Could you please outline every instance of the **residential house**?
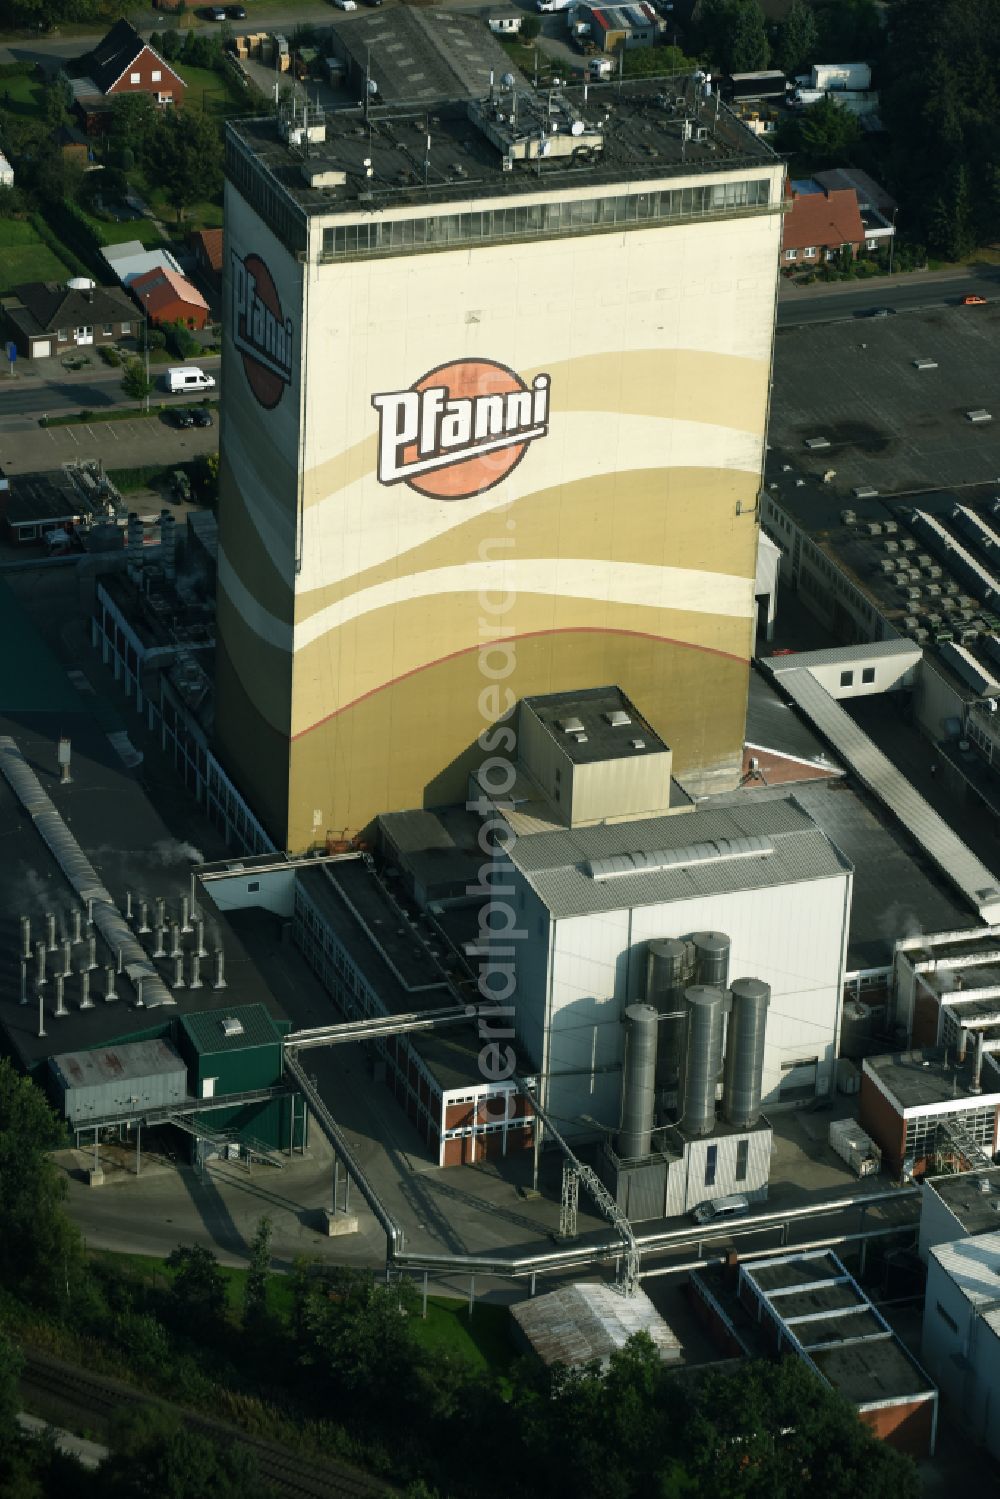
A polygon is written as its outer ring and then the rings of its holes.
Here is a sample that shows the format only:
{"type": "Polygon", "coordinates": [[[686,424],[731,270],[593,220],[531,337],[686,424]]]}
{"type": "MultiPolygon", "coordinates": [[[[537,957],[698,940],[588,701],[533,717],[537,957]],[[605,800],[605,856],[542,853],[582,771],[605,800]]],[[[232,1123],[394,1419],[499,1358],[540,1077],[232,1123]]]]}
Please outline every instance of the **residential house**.
{"type": "Polygon", "coordinates": [[[169,269],[157,268],[130,280],[129,289],[140,306],[144,308],[152,325],[163,325],[181,321],[189,330],[201,330],[209,319],[209,305],[194,286],[183,276],[169,269]]]}
{"type": "Polygon", "coordinates": [[[76,347],[112,343],[133,333],[136,317],[134,305],[125,293],[117,288],[101,287],[80,277],[81,284],[41,282],[21,284],[13,288],[14,301],[6,302],[4,314],[8,335],[16,345],[21,356],[28,359],[51,357],[76,347]]]}
{"type": "Polygon", "coordinates": [[[171,270],[183,276],[180,264],[166,248],[147,250],[138,239],[107,247],[100,252],[115,276],[122,286],[127,287],[137,277],[159,268],[171,270]]]}
{"type": "Polygon", "coordinates": [[[219,289],[221,285],[223,264],[223,230],[219,228],[192,231],[189,241],[194,252],[197,266],[212,288],[219,289]]]}
{"type": "Polygon", "coordinates": [[[782,265],[788,269],[803,265],[815,266],[836,260],[842,250],[849,249],[853,258],[860,253],[866,239],[856,193],[852,190],[826,190],[812,179],[790,183],[785,190],[792,201],[791,209],[784,215],[782,235],[782,265]]]}
{"type": "Polygon", "coordinates": [[[88,75],[73,80],[74,102],[88,130],[101,129],[115,97],[130,93],[145,92],[158,104],[180,106],[183,102],[186,85],[182,77],[146,42],[129,22],[123,19],[117,22],[90,54],[88,75]]]}
{"type": "Polygon", "coordinates": [[[887,248],[895,233],[895,225],[898,203],[884,188],[866,173],[857,168],[839,168],[815,174],[814,180],[825,189],[848,189],[856,192],[865,233],[865,248],[868,252],[887,248]]]}

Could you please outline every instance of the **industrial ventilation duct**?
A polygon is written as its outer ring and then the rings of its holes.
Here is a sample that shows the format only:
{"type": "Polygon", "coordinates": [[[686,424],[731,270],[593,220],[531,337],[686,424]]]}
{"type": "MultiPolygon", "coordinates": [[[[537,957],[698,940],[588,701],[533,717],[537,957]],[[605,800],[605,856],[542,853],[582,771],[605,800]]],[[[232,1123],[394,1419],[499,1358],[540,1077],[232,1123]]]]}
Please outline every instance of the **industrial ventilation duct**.
{"type": "Polygon", "coordinates": [[[632,1004],[625,1009],[625,1017],[627,1024],[621,1131],[618,1138],[618,1154],[625,1160],[650,1155],[655,1105],[655,1084],[658,1018],[656,1010],[648,1004],[632,1004]]]}
{"type": "Polygon", "coordinates": [[[84,903],[92,902],[92,921],[113,955],[120,954],[123,967],[145,1007],[173,1005],[175,1001],[114,903],[112,898],[29,765],[12,737],[0,735],[0,770],[37,829],[69,883],[84,903]]]}
{"type": "Polygon", "coordinates": [[[758,836],[748,836],[736,839],[720,839],[667,850],[630,852],[587,862],[587,872],[594,881],[605,881],[616,878],[685,869],[695,866],[749,859],[762,859],[774,854],[774,847],[769,838],[758,836]]]}
{"type": "Polygon", "coordinates": [[[723,1114],[729,1124],[744,1129],[755,1125],[760,1115],[767,1012],[770,999],[770,986],[754,977],[735,980],[731,987],[732,1004],[727,1031],[723,1083],[723,1114]]]}

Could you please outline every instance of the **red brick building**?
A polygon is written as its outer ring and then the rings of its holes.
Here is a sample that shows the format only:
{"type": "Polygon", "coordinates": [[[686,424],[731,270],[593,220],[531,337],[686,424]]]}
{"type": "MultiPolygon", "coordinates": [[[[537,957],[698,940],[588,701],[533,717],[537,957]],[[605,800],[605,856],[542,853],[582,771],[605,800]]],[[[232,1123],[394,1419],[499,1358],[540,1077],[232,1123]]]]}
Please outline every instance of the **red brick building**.
{"type": "Polygon", "coordinates": [[[144,308],[151,323],[156,326],[180,321],[190,330],[197,331],[203,328],[209,319],[209,308],[207,302],[193,285],[182,276],[166,268],[157,268],[135,277],[130,283],[130,290],[140,306],[144,308]]]}
{"type": "Polygon", "coordinates": [[[92,84],[94,93],[108,100],[126,93],[142,92],[149,94],[157,104],[179,106],[183,101],[186,85],[184,81],[156,51],[146,43],[130,23],[122,18],[115,24],[90,55],[88,83],[92,84]]]}
{"type": "Polygon", "coordinates": [[[785,190],[792,201],[791,210],[784,215],[782,238],[782,266],[789,267],[804,265],[819,265],[835,260],[842,249],[849,249],[853,258],[864,246],[865,234],[856,192],[852,190],[828,190],[811,181],[804,185],[789,184],[785,190]]]}

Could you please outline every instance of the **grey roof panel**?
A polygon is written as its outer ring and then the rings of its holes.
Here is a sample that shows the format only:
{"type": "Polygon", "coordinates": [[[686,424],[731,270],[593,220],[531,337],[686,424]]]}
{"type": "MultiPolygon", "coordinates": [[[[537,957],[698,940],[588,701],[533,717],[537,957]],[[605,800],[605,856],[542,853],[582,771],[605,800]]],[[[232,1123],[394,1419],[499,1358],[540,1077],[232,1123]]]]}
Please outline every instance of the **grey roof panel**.
{"type": "Polygon", "coordinates": [[[833,698],[806,667],[780,670],[781,686],[860,779],[897,818],[987,924],[1000,921],[1000,881],[962,841],[833,698]]]}

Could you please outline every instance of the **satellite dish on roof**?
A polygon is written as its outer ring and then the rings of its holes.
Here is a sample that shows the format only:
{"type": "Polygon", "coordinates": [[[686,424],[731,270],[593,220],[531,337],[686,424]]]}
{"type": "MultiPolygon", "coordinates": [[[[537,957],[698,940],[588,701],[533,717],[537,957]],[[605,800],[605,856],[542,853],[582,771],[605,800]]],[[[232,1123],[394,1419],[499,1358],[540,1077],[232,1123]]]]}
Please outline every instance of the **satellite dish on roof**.
{"type": "Polygon", "coordinates": [[[585,126],[582,120],[577,119],[572,122],[571,131],[572,136],[577,137],[581,136],[585,131],[585,126]]]}
{"type": "Polygon", "coordinates": [[[501,78],[501,85],[505,88],[511,89],[514,87],[515,81],[514,75],[510,72],[505,72],[501,78]]]}
{"type": "Polygon", "coordinates": [[[369,78],[366,83],[367,94],[372,97],[378,93],[378,87],[376,81],[373,79],[369,78]]]}

